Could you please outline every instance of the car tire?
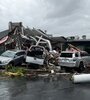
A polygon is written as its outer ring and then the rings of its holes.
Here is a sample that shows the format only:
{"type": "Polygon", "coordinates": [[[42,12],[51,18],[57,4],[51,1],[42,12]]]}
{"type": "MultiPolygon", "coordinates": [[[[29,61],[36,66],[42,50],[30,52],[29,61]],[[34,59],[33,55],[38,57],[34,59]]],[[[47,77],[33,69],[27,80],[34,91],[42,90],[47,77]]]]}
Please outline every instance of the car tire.
{"type": "Polygon", "coordinates": [[[14,66],[14,63],[12,62],[11,61],[8,65],[14,66]]]}
{"type": "Polygon", "coordinates": [[[62,72],[66,72],[67,70],[67,68],[63,66],[60,66],[62,71],[62,72]]]}
{"type": "Polygon", "coordinates": [[[21,66],[22,64],[22,62],[21,62],[16,65],[17,66],[21,66]]]}
{"type": "Polygon", "coordinates": [[[85,70],[85,66],[83,62],[80,62],[78,70],[78,72],[81,72],[85,70]]]}

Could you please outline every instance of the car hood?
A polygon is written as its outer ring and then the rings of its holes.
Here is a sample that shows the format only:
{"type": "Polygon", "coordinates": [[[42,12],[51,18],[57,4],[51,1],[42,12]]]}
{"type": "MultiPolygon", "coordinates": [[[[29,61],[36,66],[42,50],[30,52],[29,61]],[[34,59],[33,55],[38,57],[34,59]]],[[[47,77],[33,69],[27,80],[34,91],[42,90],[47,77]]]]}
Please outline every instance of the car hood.
{"type": "Polygon", "coordinates": [[[12,60],[12,58],[8,57],[6,57],[0,56],[0,60],[1,62],[6,61],[7,61],[7,62],[12,60]]]}

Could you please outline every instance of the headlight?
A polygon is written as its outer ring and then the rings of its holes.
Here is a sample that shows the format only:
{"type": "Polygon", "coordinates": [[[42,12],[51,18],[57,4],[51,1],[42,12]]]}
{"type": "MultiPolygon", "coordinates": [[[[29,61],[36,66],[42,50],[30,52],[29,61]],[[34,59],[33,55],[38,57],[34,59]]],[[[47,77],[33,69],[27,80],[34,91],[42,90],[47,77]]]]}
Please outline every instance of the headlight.
{"type": "Polygon", "coordinates": [[[7,61],[2,61],[3,64],[8,63],[9,63],[9,60],[5,60],[7,61]]]}

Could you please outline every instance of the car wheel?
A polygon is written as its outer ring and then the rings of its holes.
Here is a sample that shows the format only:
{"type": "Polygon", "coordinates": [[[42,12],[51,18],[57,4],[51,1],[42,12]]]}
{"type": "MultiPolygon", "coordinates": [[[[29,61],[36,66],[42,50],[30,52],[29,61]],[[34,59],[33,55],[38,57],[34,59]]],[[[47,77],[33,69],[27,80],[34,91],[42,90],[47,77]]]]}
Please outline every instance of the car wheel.
{"type": "Polygon", "coordinates": [[[14,63],[12,62],[11,61],[8,65],[14,66],[14,63]]]}
{"type": "Polygon", "coordinates": [[[60,66],[62,71],[62,72],[66,72],[67,67],[66,69],[64,66],[60,66]]]}
{"type": "Polygon", "coordinates": [[[85,66],[83,62],[80,62],[78,70],[78,72],[81,72],[85,70],[85,66]]]}
{"type": "Polygon", "coordinates": [[[21,62],[16,65],[17,66],[21,66],[23,64],[21,62]]]}

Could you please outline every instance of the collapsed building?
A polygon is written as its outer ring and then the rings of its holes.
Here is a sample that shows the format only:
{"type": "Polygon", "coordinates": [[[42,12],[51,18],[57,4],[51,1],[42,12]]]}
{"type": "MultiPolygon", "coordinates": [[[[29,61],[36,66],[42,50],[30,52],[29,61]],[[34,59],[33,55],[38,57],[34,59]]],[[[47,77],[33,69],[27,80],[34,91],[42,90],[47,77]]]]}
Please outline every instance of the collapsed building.
{"type": "Polygon", "coordinates": [[[25,28],[22,23],[23,22],[14,22],[16,23],[9,22],[9,28],[7,30],[0,32],[0,53],[4,52],[5,50],[12,49],[21,49],[25,46],[26,46],[30,47],[31,45],[36,44],[37,40],[37,37],[35,36],[43,37],[45,39],[49,40],[51,43],[53,49],[55,46],[59,46],[62,50],[63,46],[63,44],[67,41],[66,38],[62,37],[55,37],[51,36],[45,32],[40,29],[32,28],[34,29],[27,28],[29,27],[25,28]]]}
{"type": "Polygon", "coordinates": [[[90,55],[90,39],[80,39],[78,40],[70,40],[65,43],[64,48],[68,46],[65,45],[70,44],[71,44],[83,51],[85,51],[89,53],[90,55]]]}

